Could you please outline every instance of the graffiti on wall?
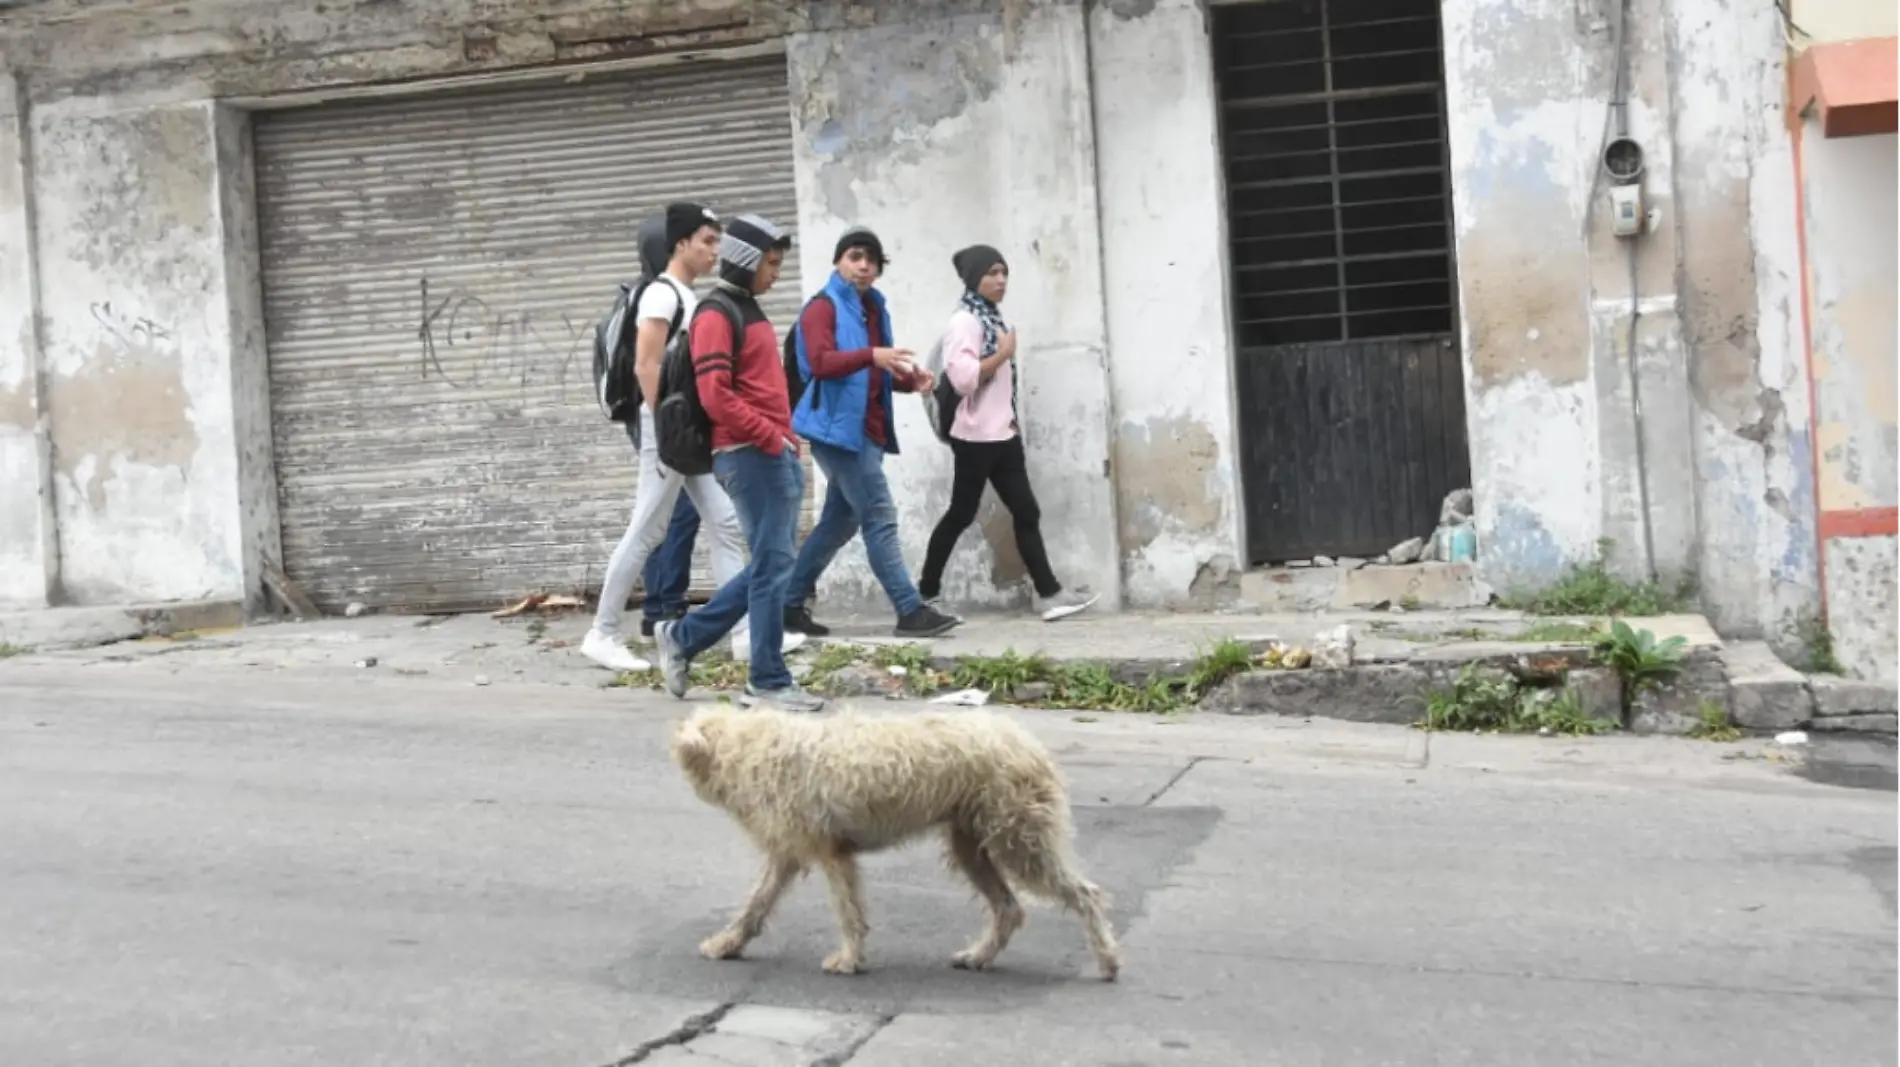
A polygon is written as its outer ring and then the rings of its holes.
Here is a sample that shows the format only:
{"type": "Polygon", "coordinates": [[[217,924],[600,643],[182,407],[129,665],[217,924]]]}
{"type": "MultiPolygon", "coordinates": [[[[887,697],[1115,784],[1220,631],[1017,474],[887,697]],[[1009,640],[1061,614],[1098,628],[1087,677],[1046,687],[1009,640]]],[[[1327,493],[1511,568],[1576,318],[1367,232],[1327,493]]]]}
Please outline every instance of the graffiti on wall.
{"type": "Polygon", "coordinates": [[[519,306],[496,306],[474,292],[454,287],[432,290],[426,275],[419,282],[421,312],[416,332],[420,347],[420,373],[423,381],[437,381],[499,409],[518,412],[537,401],[569,402],[570,379],[586,379],[574,370],[590,359],[592,325],[557,310],[519,306]]]}

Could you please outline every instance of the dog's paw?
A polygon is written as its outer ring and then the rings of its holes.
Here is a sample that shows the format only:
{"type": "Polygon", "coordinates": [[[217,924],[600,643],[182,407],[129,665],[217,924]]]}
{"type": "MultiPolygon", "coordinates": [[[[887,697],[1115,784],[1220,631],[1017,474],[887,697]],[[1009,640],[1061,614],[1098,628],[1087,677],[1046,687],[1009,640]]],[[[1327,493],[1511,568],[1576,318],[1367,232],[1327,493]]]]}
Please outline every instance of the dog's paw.
{"type": "Polygon", "coordinates": [[[1121,966],[1121,960],[1117,957],[1108,957],[1098,961],[1101,980],[1105,982],[1116,982],[1121,966]]]}
{"type": "Polygon", "coordinates": [[[837,952],[823,960],[822,968],[827,973],[837,975],[854,975],[862,973],[863,967],[862,961],[859,957],[843,952],[837,952]]]}
{"type": "Polygon", "coordinates": [[[966,949],[956,953],[951,960],[951,964],[955,969],[978,971],[987,969],[993,961],[993,955],[982,953],[975,949],[966,949]]]}
{"type": "Polygon", "coordinates": [[[713,960],[723,960],[736,959],[740,957],[744,947],[742,939],[729,933],[722,933],[707,939],[700,944],[699,950],[703,957],[713,960]]]}

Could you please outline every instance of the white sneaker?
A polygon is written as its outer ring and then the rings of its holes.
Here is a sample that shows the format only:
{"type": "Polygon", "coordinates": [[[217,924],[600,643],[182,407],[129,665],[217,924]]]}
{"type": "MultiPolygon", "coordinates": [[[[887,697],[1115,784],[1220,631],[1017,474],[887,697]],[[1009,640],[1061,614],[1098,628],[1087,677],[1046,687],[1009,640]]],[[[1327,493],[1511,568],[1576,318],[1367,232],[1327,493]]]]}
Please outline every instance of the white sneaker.
{"type": "MultiPolygon", "coordinates": [[[[733,660],[743,662],[749,661],[750,655],[749,617],[741,621],[733,630],[731,636],[733,660]]],[[[783,654],[790,654],[807,642],[807,635],[791,631],[784,631],[781,648],[783,654]]]]}
{"type": "Polygon", "coordinates": [[[620,638],[590,628],[582,643],[581,650],[586,657],[603,668],[618,672],[636,672],[651,669],[651,662],[634,655],[620,638]]]}
{"type": "Polygon", "coordinates": [[[1048,598],[1038,598],[1037,606],[1043,621],[1052,622],[1078,613],[1088,608],[1099,599],[1099,595],[1083,590],[1069,590],[1065,589],[1048,598]]]}

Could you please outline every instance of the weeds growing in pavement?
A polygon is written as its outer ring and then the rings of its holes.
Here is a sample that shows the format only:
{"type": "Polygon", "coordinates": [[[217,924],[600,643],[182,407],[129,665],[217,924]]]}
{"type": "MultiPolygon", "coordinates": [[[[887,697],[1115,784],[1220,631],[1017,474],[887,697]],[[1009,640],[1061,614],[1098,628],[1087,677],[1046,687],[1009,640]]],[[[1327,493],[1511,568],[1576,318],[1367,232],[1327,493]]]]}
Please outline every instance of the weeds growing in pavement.
{"type": "Polygon", "coordinates": [[[1467,664],[1447,687],[1431,690],[1425,697],[1425,717],[1418,725],[1426,730],[1448,732],[1542,733],[1571,736],[1605,733],[1617,729],[1616,724],[1587,715],[1576,692],[1556,689],[1520,689],[1508,674],[1467,664]]]}
{"type": "Polygon", "coordinates": [[[1745,736],[1744,731],[1735,725],[1726,709],[1712,699],[1704,698],[1700,703],[1698,724],[1690,730],[1689,737],[1720,743],[1737,741],[1745,736]]]}
{"type": "Polygon", "coordinates": [[[1666,615],[1680,611],[1694,599],[1694,581],[1686,579],[1673,589],[1651,582],[1630,582],[1611,574],[1608,564],[1614,545],[1613,539],[1599,539],[1597,557],[1586,563],[1575,564],[1552,586],[1539,592],[1512,595],[1501,600],[1502,606],[1539,615],[1636,616],[1666,615]]]}
{"type": "Polygon", "coordinates": [[[1659,641],[1654,633],[1647,629],[1637,630],[1621,619],[1613,621],[1609,632],[1601,637],[1594,648],[1594,656],[1598,662],[1616,671],[1621,681],[1623,706],[1629,709],[1639,694],[1659,686],[1679,670],[1686,639],[1677,635],[1659,641]]]}

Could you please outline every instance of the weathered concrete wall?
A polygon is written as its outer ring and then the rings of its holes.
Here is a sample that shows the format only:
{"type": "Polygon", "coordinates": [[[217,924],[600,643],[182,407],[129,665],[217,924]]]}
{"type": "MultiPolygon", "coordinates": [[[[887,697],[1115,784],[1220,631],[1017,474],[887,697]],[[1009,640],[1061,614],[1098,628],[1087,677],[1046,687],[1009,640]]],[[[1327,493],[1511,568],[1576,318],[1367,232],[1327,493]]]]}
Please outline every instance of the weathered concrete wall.
{"type": "Polygon", "coordinates": [[[1896,552],[1900,550],[1900,543],[1894,536],[1830,538],[1825,549],[1829,631],[1832,635],[1835,654],[1848,674],[1893,685],[1897,679],[1895,650],[1900,634],[1896,627],[1896,552]]]}
{"type": "Polygon", "coordinates": [[[1089,31],[1107,304],[1118,521],[1127,600],[1142,606],[1221,602],[1234,594],[1244,565],[1243,506],[1229,321],[1224,200],[1212,58],[1205,12],[1196,0],[1164,0],[1158,3],[1098,3],[1091,6],[1089,31]]]}
{"type": "Polygon", "coordinates": [[[1646,151],[1646,202],[1660,211],[1663,225],[1627,245],[1608,233],[1606,188],[1597,176],[1612,84],[1615,5],[1549,0],[1507,5],[1490,0],[1449,0],[1444,7],[1449,128],[1470,442],[1482,564],[1488,582],[1505,591],[1548,584],[1570,564],[1593,557],[1600,537],[1617,541],[1613,562],[1628,574],[1644,571],[1649,557],[1666,580],[1693,567],[1694,520],[1685,363],[1675,305],[1672,164],[1669,151],[1664,20],[1657,0],[1634,3],[1628,32],[1632,88],[1627,127],[1646,151]],[[1636,317],[1636,385],[1631,385],[1630,321],[1636,317]]]}
{"type": "MultiPolygon", "coordinates": [[[[807,294],[824,284],[835,239],[849,224],[867,224],[878,232],[893,263],[883,279],[900,342],[923,354],[944,329],[961,289],[949,261],[955,249],[978,241],[995,245],[1009,258],[1013,282],[1003,310],[1020,335],[1021,419],[1052,564],[1064,585],[1093,587],[1111,610],[1121,595],[1116,529],[1102,519],[1116,513],[1109,466],[1109,393],[1086,38],[1080,3],[1011,4],[1004,12],[918,18],[899,26],[827,29],[793,35],[787,46],[794,114],[794,148],[807,294]]],[[[917,399],[899,397],[898,428],[903,452],[887,462],[908,561],[919,568],[927,540],[950,495],[951,454],[930,432],[917,399]]],[[[1008,516],[992,499],[953,557],[943,590],[958,605],[1020,603],[1025,580],[1008,516]]],[[[856,541],[836,561],[820,594],[829,600],[875,606],[885,602],[856,541]]]]}
{"type": "Polygon", "coordinates": [[[245,596],[247,587],[233,413],[231,312],[227,297],[226,234],[221,206],[215,108],[208,103],[121,110],[118,101],[73,98],[34,108],[32,134],[45,393],[50,424],[63,593],[78,604],[245,596]]]}
{"type": "Polygon", "coordinates": [[[34,309],[37,304],[36,266],[33,251],[34,213],[25,111],[12,75],[0,70],[0,604],[44,606],[56,592],[57,548],[54,532],[39,370],[39,346],[34,309]]]}
{"type": "Polygon", "coordinates": [[[1810,328],[1815,383],[1821,507],[1827,512],[1896,506],[1896,400],[1895,243],[1896,140],[1894,134],[1824,139],[1811,121],[1803,143],[1804,203],[1808,246],[1810,328]]]}
{"type": "MultiPolygon", "coordinates": [[[[1804,215],[1807,243],[1809,332],[1815,401],[1820,512],[1861,513],[1900,505],[1896,490],[1896,353],[1900,351],[1895,322],[1896,140],[1894,134],[1826,139],[1810,120],[1803,135],[1804,215]]],[[[1895,537],[1830,536],[1824,547],[1828,619],[1841,661],[1855,675],[1891,681],[1895,678],[1895,537]]]]}
{"type": "Polygon", "coordinates": [[[1792,0],[1789,4],[1789,18],[1802,32],[1793,36],[1792,47],[1799,49],[1810,43],[1848,40],[1860,38],[1894,36],[1900,21],[1900,10],[1888,0],[1792,0]]]}
{"type": "Polygon", "coordinates": [[[1681,252],[1678,279],[1693,398],[1701,605],[1724,634],[1765,636],[1786,657],[1798,659],[1800,627],[1819,614],[1814,491],[1807,382],[1800,331],[1800,268],[1794,209],[1792,144],[1784,119],[1786,68],[1782,19],[1773,7],[1729,0],[1671,0],[1670,46],[1681,252]]]}

